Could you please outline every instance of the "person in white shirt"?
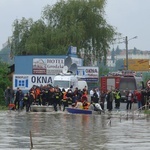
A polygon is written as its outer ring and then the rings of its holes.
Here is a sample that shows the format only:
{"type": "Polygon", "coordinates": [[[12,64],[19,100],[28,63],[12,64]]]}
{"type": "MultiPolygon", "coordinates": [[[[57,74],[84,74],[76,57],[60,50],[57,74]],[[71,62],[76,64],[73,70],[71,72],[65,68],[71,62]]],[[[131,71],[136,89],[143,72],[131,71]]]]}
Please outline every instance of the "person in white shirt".
{"type": "Polygon", "coordinates": [[[91,103],[93,100],[94,89],[91,89],[90,91],[91,103]]]}

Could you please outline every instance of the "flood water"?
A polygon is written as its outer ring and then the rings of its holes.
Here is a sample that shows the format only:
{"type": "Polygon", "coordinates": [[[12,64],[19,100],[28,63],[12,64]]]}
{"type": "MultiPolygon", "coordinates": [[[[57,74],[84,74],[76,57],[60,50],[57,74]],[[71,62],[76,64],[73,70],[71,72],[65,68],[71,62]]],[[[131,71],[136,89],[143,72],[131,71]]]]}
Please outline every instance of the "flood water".
{"type": "Polygon", "coordinates": [[[65,112],[49,113],[43,112],[31,112],[27,113],[23,111],[21,112],[9,111],[0,112],[0,150],[6,149],[15,150],[19,149],[23,150],[30,149],[31,145],[30,130],[32,137],[33,145],[33,149],[54,150],[142,150],[150,150],[150,138],[149,134],[150,128],[150,123],[149,118],[142,114],[133,118],[128,117],[121,112],[117,113],[113,113],[112,115],[108,115],[107,113],[99,115],[77,115],[69,114],[65,112]]]}

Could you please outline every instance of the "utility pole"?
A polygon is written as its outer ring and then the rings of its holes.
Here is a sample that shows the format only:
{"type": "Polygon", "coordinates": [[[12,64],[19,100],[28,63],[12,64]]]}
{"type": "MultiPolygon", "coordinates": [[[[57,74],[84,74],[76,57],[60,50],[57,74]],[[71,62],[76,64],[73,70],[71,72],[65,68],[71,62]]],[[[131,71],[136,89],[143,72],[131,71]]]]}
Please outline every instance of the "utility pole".
{"type": "Polygon", "coordinates": [[[128,37],[126,35],[125,39],[126,51],[126,70],[128,70],[128,37]]]}

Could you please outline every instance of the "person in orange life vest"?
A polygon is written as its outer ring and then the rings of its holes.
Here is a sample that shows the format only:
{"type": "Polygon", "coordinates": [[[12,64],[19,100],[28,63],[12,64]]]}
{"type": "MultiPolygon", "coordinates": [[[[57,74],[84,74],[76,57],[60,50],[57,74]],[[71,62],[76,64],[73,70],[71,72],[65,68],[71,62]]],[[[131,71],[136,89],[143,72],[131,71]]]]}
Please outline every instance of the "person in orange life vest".
{"type": "Polygon", "coordinates": [[[90,104],[87,100],[86,98],[82,103],[83,103],[83,109],[89,109],[90,104]]]}
{"type": "Polygon", "coordinates": [[[33,102],[35,105],[35,91],[32,87],[29,91],[29,94],[30,98],[32,104],[33,102]]]}
{"type": "Polygon", "coordinates": [[[40,87],[37,86],[35,90],[36,103],[37,102],[40,106],[41,104],[41,94],[40,96],[41,91],[40,87]]]}
{"type": "Polygon", "coordinates": [[[67,94],[67,93],[63,87],[62,92],[63,96],[62,101],[63,107],[63,111],[65,111],[65,108],[68,107],[68,102],[66,94],[67,94]]]}
{"type": "Polygon", "coordinates": [[[138,106],[138,109],[141,109],[142,107],[142,93],[141,92],[136,90],[134,93],[136,97],[138,106]]]}
{"type": "Polygon", "coordinates": [[[87,95],[88,95],[88,91],[86,85],[83,89],[83,92],[87,95]]]}
{"type": "Polygon", "coordinates": [[[87,93],[85,92],[83,92],[81,99],[82,103],[83,102],[88,100],[87,93]]]}

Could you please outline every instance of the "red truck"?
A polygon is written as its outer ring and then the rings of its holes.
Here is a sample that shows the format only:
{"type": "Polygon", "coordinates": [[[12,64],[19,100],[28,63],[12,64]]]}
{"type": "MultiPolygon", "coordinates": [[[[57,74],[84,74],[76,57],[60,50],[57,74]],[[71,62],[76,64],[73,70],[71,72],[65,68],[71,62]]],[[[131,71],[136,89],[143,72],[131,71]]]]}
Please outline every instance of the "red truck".
{"type": "Polygon", "coordinates": [[[100,87],[101,91],[106,91],[112,89],[118,89],[119,87],[120,78],[122,77],[119,76],[104,76],[100,78],[100,87]]]}

